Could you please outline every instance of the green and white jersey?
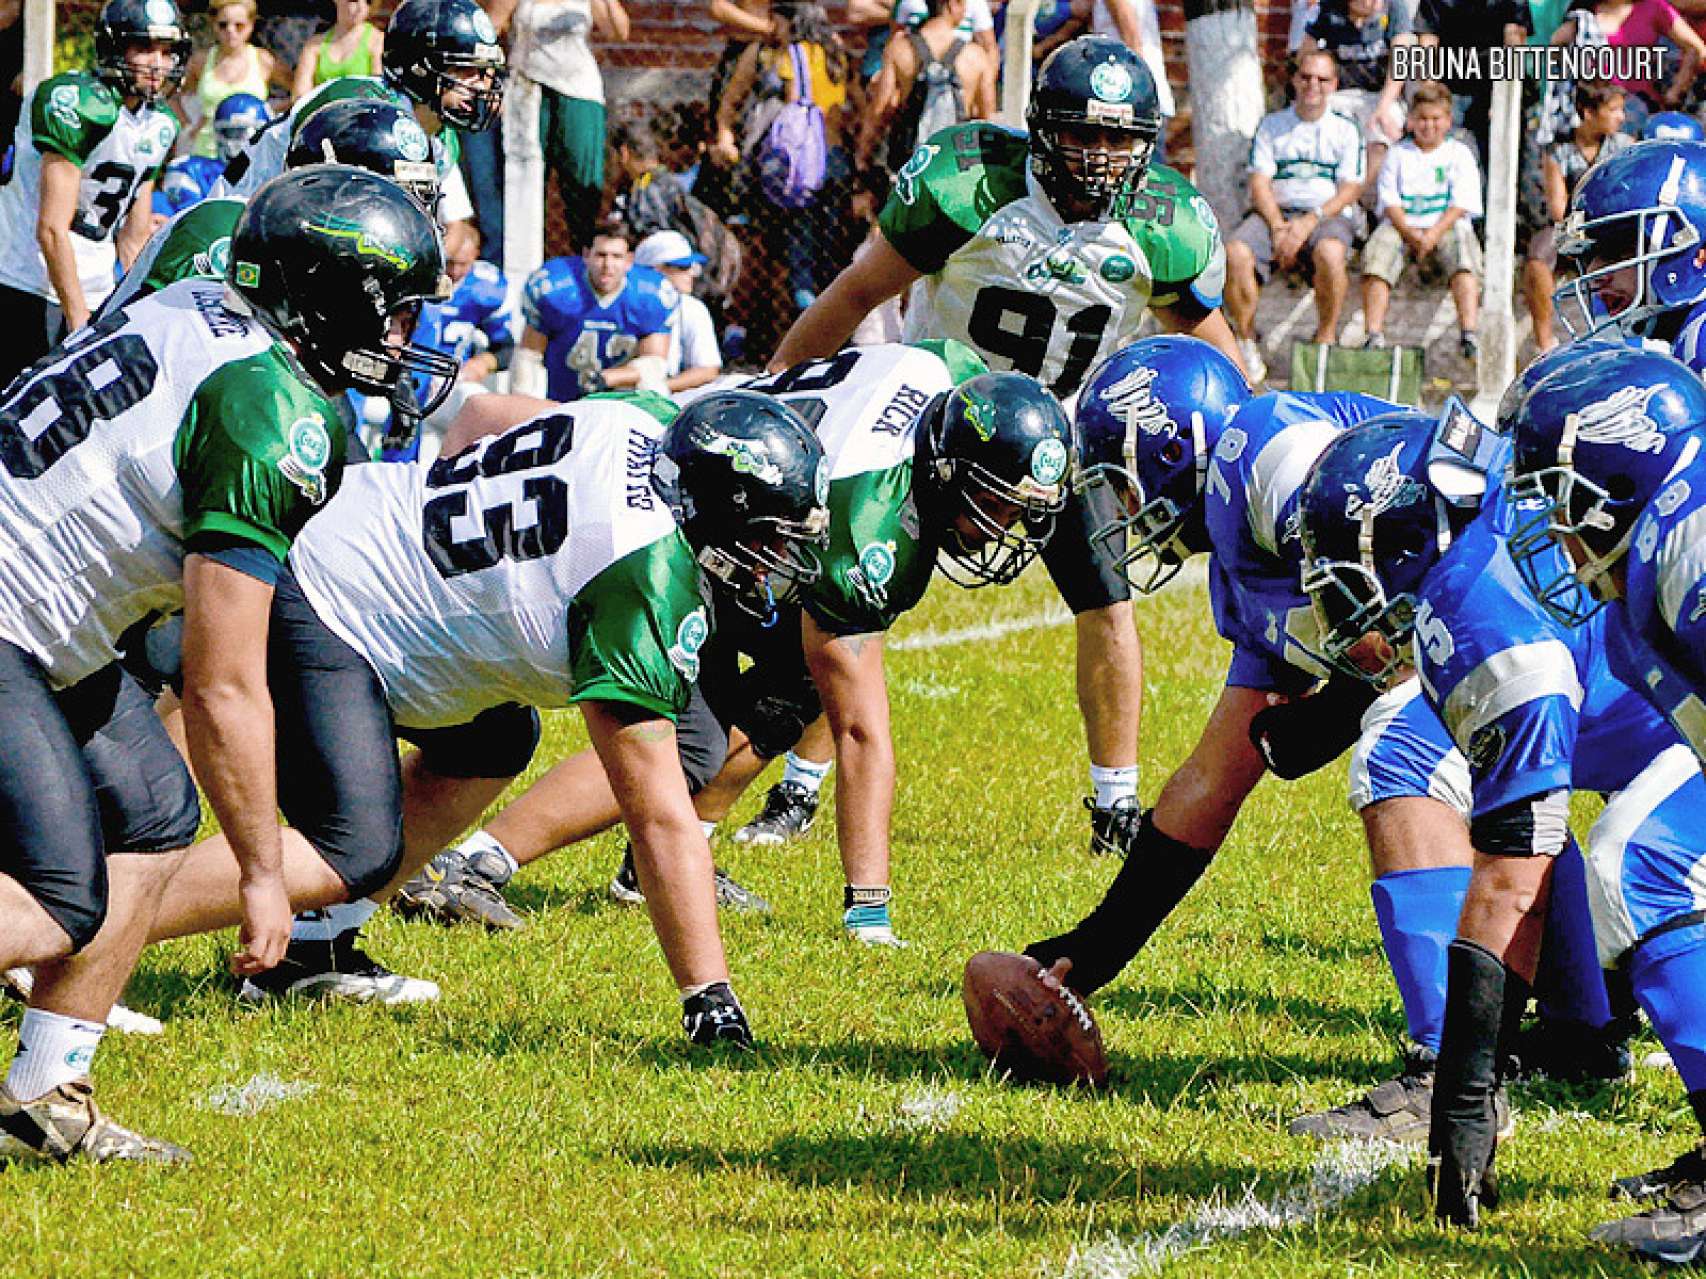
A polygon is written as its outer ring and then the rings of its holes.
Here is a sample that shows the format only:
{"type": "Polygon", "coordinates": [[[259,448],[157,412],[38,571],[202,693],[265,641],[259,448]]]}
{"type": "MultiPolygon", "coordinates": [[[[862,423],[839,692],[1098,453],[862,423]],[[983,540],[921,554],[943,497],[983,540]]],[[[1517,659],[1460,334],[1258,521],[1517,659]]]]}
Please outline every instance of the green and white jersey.
{"type": "Polygon", "coordinates": [[[664,396],[632,395],[590,398],[557,408],[433,465],[379,464],[352,468],[337,500],[306,531],[291,553],[292,570],[322,621],[373,664],[398,724],[426,728],[466,723],[486,708],[509,702],[552,708],[585,700],[627,702],[673,719],[684,710],[710,624],[694,555],[650,482],[656,440],[677,410],[664,396]]]}
{"type": "Polygon", "coordinates": [[[43,157],[49,153],[61,155],[82,169],[76,209],[71,225],[71,241],[82,289],[91,309],[112,291],[116,262],[113,234],[129,210],[139,187],[159,176],[178,134],[178,123],[169,111],[148,105],[133,113],[110,87],[86,72],[70,72],[45,80],[31,92],[19,116],[13,140],[14,158],[11,176],[0,190],[0,242],[8,248],[0,257],[0,283],[50,300],[55,297],[36,238],[43,157]]]}
{"type": "Polygon", "coordinates": [[[138,297],[184,279],[224,279],[228,267],[231,235],[247,202],[243,197],[208,198],[177,213],[151,237],[99,311],[103,317],[138,297]]]}
{"type": "Polygon", "coordinates": [[[820,436],[829,469],[830,545],[821,555],[823,570],[819,579],[802,593],[802,605],[825,630],[838,635],[885,631],[923,598],[935,564],[936,546],[921,525],[912,487],[919,417],[933,398],[987,368],[972,351],[952,341],[914,346],[896,344],[847,348],[829,359],[808,361],[750,384],[748,388],[772,394],[800,413],[820,436]]]}
{"type": "Polygon", "coordinates": [[[903,335],[908,340],[949,337],[968,344],[994,367],[1034,375],[1064,400],[1076,392],[1093,364],[1134,339],[1146,305],[1178,307],[1188,315],[1205,315],[1220,304],[1225,258],[1214,216],[1207,202],[1177,172],[1152,164],[1128,216],[1108,221],[1065,222],[1030,174],[1026,136],[988,123],[974,122],[944,130],[924,142],[902,169],[879,220],[883,233],[903,258],[924,276],[911,290],[903,335]]]}
{"type": "MultiPolygon", "coordinates": [[[[250,196],[262,185],[285,170],[285,161],[299,124],[320,107],[347,98],[367,98],[394,103],[407,110],[412,104],[378,78],[351,76],[328,81],[295,104],[289,114],[260,131],[214,185],[211,196],[250,196]]],[[[439,218],[441,223],[473,219],[472,205],[459,169],[460,143],[455,131],[447,127],[435,138],[425,139],[440,180],[439,218]]],[[[419,159],[429,158],[425,151],[419,159]]]]}
{"type": "Polygon", "coordinates": [[[343,473],[343,439],[336,408],[256,320],[227,308],[223,284],[191,280],[140,300],[107,322],[85,327],[14,382],[0,408],[0,637],[35,655],[56,687],[72,685],[115,659],[117,637],[151,613],[169,614],[183,607],[182,570],[186,551],[254,544],[283,562],[294,537],[335,491],[343,473]]]}

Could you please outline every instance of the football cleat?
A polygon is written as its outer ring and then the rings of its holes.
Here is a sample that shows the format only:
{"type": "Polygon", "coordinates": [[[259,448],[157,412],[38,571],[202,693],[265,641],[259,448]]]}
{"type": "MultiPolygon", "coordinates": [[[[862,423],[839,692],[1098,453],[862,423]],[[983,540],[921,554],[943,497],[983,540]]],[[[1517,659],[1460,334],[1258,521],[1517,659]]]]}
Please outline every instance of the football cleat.
{"type": "Polygon", "coordinates": [[[1115,854],[1122,858],[1126,857],[1141,828],[1141,810],[1135,795],[1115,801],[1111,807],[1103,808],[1095,805],[1093,798],[1085,797],[1084,804],[1091,814],[1091,833],[1089,849],[1092,856],[1115,854]]]}
{"type": "Polygon", "coordinates": [[[1706,1182],[1706,1141],[1702,1141],[1665,1167],[1615,1180],[1610,1187],[1609,1194],[1612,1199],[1643,1201],[1663,1196],[1671,1187],[1690,1182],[1706,1182]]]}
{"type": "Polygon", "coordinates": [[[1662,1203],[1639,1214],[1603,1224],[1590,1231],[1590,1238],[1609,1247],[1631,1250],[1641,1255],[1675,1264],[1691,1264],[1706,1251],[1706,1183],[1697,1165],[1691,1174],[1664,1187],[1662,1203]]]}
{"type": "Polygon", "coordinates": [[[735,842],[766,846],[783,845],[804,836],[814,824],[819,804],[819,796],[796,783],[781,781],[769,790],[760,814],[732,835],[735,842]]]}
{"type": "MultiPolygon", "coordinates": [[[[106,1021],[107,1027],[122,1033],[155,1036],[163,1033],[163,1024],[157,1019],[131,1009],[120,1003],[115,1003],[109,1012],[106,1021]]],[[[19,967],[0,972],[0,992],[27,1004],[33,992],[34,974],[29,968],[19,967]]]]}
{"type": "MultiPolygon", "coordinates": [[[[772,908],[768,901],[740,884],[720,868],[714,868],[714,887],[717,904],[732,911],[756,914],[769,914],[772,908]]],[[[613,900],[624,905],[644,905],[645,897],[638,880],[630,844],[626,846],[623,863],[609,885],[608,891],[613,900]]]]}
{"type": "Polygon", "coordinates": [[[284,959],[277,967],[243,981],[238,994],[239,1001],[256,1007],[271,999],[296,996],[393,1005],[433,1002],[441,995],[437,983],[396,974],[371,958],[358,944],[360,931],[351,929],[330,941],[290,941],[284,959]]]}
{"type": "Polygon", "coordinates": [[[1574,1021],[1547,1018],[1519,1031],[1511,1056],[1510,1077],[1527,1079],[1544,1078],[1567,1083],[1613,1082],[1629,1078],[1634,1070],[1630,1042],[1638,1026],[1632,1019],[1615,1019],[1599,1029],[1574,1021]]]}
{"type": "Polygon", "coordinates": [[[4,1086],[0,1086],[0,1161],[66,1163],[75,1159],[98,1163],[120,1161],[159,1164],[183,1164],[191,1161],[190,1152],[171,1143],[138,1134],[106,1118],[94,1104],[92,1082],[84,1076],[60,1086],[34,1100],[20,1103],[4,1086]]]}
{"type": "Polygon", "coordinates": [[[1406,1053],[1400,1075],[1375,1085],[1356,1101],[1321,1112],[1306,1114],[1294,1119],[1288,1127],[1289,1134],[1329,1140],[1342,1139],[1391,1142],[1419,1146],[1426,1145],[1429,1132],[1436,1054],[1423,1046],[1412,1044],[1406,1053]]]}
{"type": "Polygon", "coordinates": [[[472,860],[455,849],[444,849],[398,890],[393,907],[406,918],[427,920],[446,925],[475,922],[494,930],[518,930],[525,927],[525,919],[506,902],[501,891],[509,876],[501,860],[484,851],[472,860]]]}
{"type": "Polygon", "coordinates": [[[728,982],[715,982],[703,991],[682,1000],[682,1027],[689,1041],[696,1046],[726,1045],[742,1051],[752,1051],[755,1045],[747,1017],[728,982]]]}

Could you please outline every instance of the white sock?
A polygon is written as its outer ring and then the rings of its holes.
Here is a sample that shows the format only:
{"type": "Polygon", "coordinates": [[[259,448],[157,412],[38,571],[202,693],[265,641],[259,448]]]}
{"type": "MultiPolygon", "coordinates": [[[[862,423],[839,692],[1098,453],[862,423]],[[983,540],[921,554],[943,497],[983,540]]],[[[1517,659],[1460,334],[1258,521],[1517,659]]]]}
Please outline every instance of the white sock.
{"type": "Polygon", "coordinates": [[[782,781],[799,786],[812,795],[817,795],[833,764],[833,760],[821,763],[800,757],[792,751],[786,753],[782,781]]]}
{"type": "Polygon", "coordinates": [[[1099,808],[1110,808],[1120,799],[1137,796],[1138,769],[1136,765],[1123,767],[1105,768],[1092,764],[1089,768],[1090,780],[1095,793],[1094,804],[1099,808]]]}
{"type": "Polygon", "coordinates": [[[335,904],[321,910],[304,912],[298,915],[293,922],[290,940],[295,941],[330,941],[343,933],[362,927],[378,910],[378,904],[369,897],[354,902],[335,904]]]}
{"type": "Polygon", "coordinates": [[[708,842],[713,836],[719,823],[715,820],[701,820],[700,824],[703,832],[708,842]]]}
{"type": "Polygon", "coordinates": [[[511,876],[519,871],[519,863],[499,841],[481,828],[474,832],[456,846],[456,851],[466,858],[472,858],[482,853],[492,853],[501,858],[511,876]]]}
{"type": "Polygon", "coordinates": [[[33,1100],[62,1085],[89,1074],[95,1052],[106,1029],[104,1024],[30,1008],[24,1014],[19,1034],[19,1044],[4,1085],[14,1098],[23,1101],[33,1100]]]}

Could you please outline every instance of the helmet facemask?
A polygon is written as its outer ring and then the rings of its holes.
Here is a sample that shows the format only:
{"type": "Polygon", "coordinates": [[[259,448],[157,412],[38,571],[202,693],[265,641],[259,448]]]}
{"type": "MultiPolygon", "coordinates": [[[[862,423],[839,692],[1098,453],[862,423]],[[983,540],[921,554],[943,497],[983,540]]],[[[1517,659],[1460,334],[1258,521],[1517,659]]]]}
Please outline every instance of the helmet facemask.
{"type": "Polygon", "coordinates": [[[191,58],[192,41],[178,27],[159,27],[137,32],[112,41],[99,41],[105,48],[98,53],[96,68],[99,78],[115,88],[122,97],[137,97],[146,106],[154,106],[178,92],[191,58]],[[164,48],[171,59],[156,83],[145,83],[138,77],[155,75],[153,71],[140,68],[131,62],[131,56],[140,49],[164,48]]]}
{"type": "Polygon", "coordinates": [[[1583,219],[1579,211],[1571,211],[1559,231],[1558,254],[1585,265],[1578,275],[1553,293],[1559,315],[1572,338],[1581,339],[1612,330],[1628,337],[1645,337],[1657,319],[1677,307],[1698,300],[1698,296],[1666,300],[1653,274],[1676,256],[1690,257],[1701,248],[1701,234],[1676,206],[1661,203],[1592,219],[1583,219]],[[1626,268],[1633,268],[1633,295],[1613,314],[1599,298],[1599,285],[1626,268]]]}
{"type": "Polygon", "coordinates": [[[348,385],[367,394],[389,396],[407,376],[427,378],[432,388],[420,406],[421,417],[429,416],[446,400],[461,368],[453,355],[416,344],[411,340],[422,304],[433,299],[409,298],[382,313],[383,332],[378,343],[351,343],[335,363],[334,373],[348,385]]]}
{"type": "MultiPolygon", "coordinates": [[[[1099,217],[1124,217],[1131,199],[1140,188],[1154,150],[1158,130],[1153,127],[1046,118],[1034,122],[1031,143],[1032,171],[1051,199],[1066,212],[1086,208],[1099,217]],[[1102,132],[1104,144],[1086,146],[1066,139],[1066,132],[1102,132]],[[1130,141],[1125,148],[1106,146],[1107,135],[1117,133],[1130,141]]],[[[1103,105],[1092,101],[1091,108],[1103,105]]]]}
{"type": "Polygon", "coordinates": [[[457,128],[470,132],[483,132],[492,126],[501,110],[505,88],[505,68],[502,62],[478,55],[458,52],[432,54],[422,77],[430,87],[428,102],[446,122],[457,128]],[[446,99],[453,95],[458,99],[454,104],[446,99]],[[479,74],[468,76],[469,70],[479,74]]]}
{"type": "Polygon", "coordinates": [[[1389,595],[1374,564],[1373,546],[1375,507],[1364,508],[1358,540],[1358,561],[1315,558],[1305,563],[1301,586],[1309,596],[1321,637],[1320,650],[1311,654],[1331,670],[1385,689],[1398,681],[1412,664],[1411,645],[1418,602],[1411,591],[1389,595]],[[1383,641],[1386,650],[1376,665],[1366,665],[1352,656],[1359,647],[1367,658],[1366,638],[1371,634],[1383,641]]]}
{"type": "Polygon", "coordinates": [[[697,549],[696,560],[708,576],[721,585],[738,606],[768,629],[778,623],[781,607],[796,600],[801,590],[815,583],[823,571],[818,552],[829,543],[829,514],[825,507],[814,507],[804,519],[790,520],[779,517],[757,517],[746,522],[745,536],[717,543],[706,541],[697,549]]]}
{"type": "Polygon", "coordinates": [[[1563,626],[1576,627],[1587,621],[1618,593],[1610,574],[1625,557],[1634,525],[1633,512],[1622,530],[1616,508],[1629,505],[1613,499],[1606,489],[1576,471],[1568,462],[1569,444],[1560,449],[1560,463],[1516,478],[1509,487],[1517,513],[1507,546],[1524,582],[1544,610],[1563,626]],[[1564,568],[1553,571],[1561,554],[1564,568]]]}
{"type": "Polygon", "coordinates": [[[948,579],[965,588],[1007,584],[1016,579],[1045,546],[1053,532],[1055,518],[1065,506],[1066,488],[1060,483],[1044,484],[1027,475],[1018,485],[1009,484],[979,462],[939,459],[935,465],[945,500],[937,566],[948,579]],[[962,519],[976,532],[975,540],[961,531],[962,519]]]}
{"type": "Polygon", "coordinates": [[[1091,531],[1090,540],[1136,592],[1148,595],[1170,582],[1198,549],[1191,536],[1200,522],[1200,501],[1206,477],[1208,455],[1203,414],[1194,410],[1190,417],[1193,463],[1187,472],[1179,470],[1184,461],[1184,439],[1176,437],[1161,445],[1156,460],[1172,472],[1165,484],[1178,490],[1186,473],[1192,477],[1188,500],[1182,503],[1163,491],[1150,498],[1138,473],[1135,431],[1128,430],[1124,450],[1124,464],[1100,463],[1083,469],[1075,488],[1091,504],[1097,487],[1107,486],[1118,513],[1091,531]]]}

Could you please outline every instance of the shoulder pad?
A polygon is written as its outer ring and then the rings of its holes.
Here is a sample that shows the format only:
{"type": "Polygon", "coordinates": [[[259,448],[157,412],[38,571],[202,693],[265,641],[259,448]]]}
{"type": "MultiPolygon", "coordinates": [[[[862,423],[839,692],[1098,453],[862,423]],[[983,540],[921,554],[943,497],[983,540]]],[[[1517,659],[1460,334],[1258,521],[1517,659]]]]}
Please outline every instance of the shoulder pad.
{"type": "Polygon", "coordinates": [[[1130,211],[1122,223],[1145,253],[1157,285],[1191,281],[1211,265],[1221,245],[1217,218],[1207,200],[1183,177],[1164,166],[1151,166],[1141,190],[1131,198],[1130,211]]]}

